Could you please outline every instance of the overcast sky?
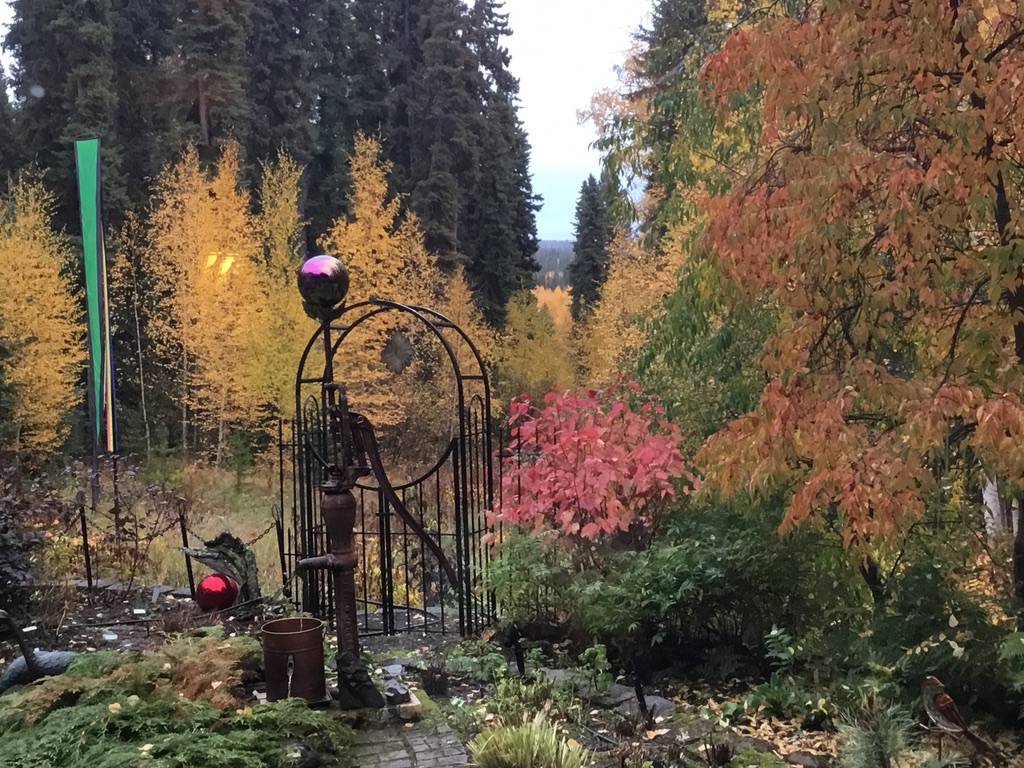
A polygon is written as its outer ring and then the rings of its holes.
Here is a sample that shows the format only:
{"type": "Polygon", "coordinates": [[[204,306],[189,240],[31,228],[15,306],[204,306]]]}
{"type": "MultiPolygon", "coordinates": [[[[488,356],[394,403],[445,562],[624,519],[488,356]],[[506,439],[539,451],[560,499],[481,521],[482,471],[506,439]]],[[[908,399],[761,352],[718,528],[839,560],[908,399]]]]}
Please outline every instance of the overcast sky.
{"type": "Polygon", "coordinates": [[[633,32],[646,20],[652,0],[504,0],[513,34],[508,41],[512,73],[520,78],[521,98],[520,114],[531,140],[534,190],[545,199],[537,218],[541,239],[572,239],[572,227],[579,188],[589,173],[599,173],[599,153],[587,148],[596,137],[590,125],[577,125],[576,111],[588,107],[593,92],[616,84],[615,68],[622,64],[631,46],[633,32]]]}
{"type": "MultiPolygon", "coordinates": [[[[511,70],[521,80],[520,113],[531,141],[534,191],[545,199],[536,221],[541,239],[571,239],[576,197],[587,174],[599,172],[599,154],[587,148],[596,136],[589,125],[577,125],[576,111],[588,107],[593,92],[616,84],[615,68],[622,63],[630,47],[632,34],[645,19],[653,0],[504,0],[513,34],[507,42],[512,57],[511,70]]],[[[8,0],[0,0],[0,23],[5,33],[11,15],[8,0]]]]}

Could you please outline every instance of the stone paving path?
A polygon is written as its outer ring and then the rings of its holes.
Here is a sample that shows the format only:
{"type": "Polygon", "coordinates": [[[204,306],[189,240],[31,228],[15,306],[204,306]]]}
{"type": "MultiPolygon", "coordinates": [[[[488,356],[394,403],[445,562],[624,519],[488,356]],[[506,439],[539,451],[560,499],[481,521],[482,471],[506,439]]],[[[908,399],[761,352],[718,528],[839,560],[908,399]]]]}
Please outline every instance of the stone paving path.
{"type": "Polygon", "coordinates": [[[453,733],[433,733],[419,724],[410,728],[402,727],[358,732],[352,764],[357,768],[449,768],[468,764],[467,752],[459,738],[453,733]]]}

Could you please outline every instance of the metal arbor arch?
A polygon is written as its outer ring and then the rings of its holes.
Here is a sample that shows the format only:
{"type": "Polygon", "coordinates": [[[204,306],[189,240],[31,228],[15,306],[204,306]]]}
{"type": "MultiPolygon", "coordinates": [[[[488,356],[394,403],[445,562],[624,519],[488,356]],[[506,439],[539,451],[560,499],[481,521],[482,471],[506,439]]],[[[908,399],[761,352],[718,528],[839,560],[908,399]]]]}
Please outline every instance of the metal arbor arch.
{"type": "MultiPolygon", "coordinates": [[[[490,555],[481,540],[486,530],[485,514],[495,499],[490,385],[480,351],[463,329],[434,309],[373,298],[336,311],[325,335],[324,326],[313,333],[301,357],[295,383],[296,411],[291,447],[293,461],[291,530],[287,532],[287,569],[297,607],[326,619],[331,618],[332,582],[323,572],[308,573],[298,582],[296,562],[324,550],[327,536],[318,510],[329,440],[325,389],[335,381],[333,360],[342,352],[353,331],[377,316],[395,312],[418,323],[440,344],[454,377],[457,426],[436,462],[416,478],[393,486],[384,473],[371,432],[366,442],[366,475],[375,470],[377,485],[362,480],[356,483],[358,510],[355,537],[359,544],[357,599],[360,635],[391,634],[410,631],[473,634],[491,621],[495,612],[494,600],[484,587],[484,571],[490,555]],[[471,354],[461,362],[456,349],[461,343],[471,354]],[[319,342],[325,357],[309,357],[319,342]],[[467,362],[472,370],[463,371],[463,362],[467,362]]],[[[349,405],[355,413],[360,408],[357,400],[349,405]]]]}

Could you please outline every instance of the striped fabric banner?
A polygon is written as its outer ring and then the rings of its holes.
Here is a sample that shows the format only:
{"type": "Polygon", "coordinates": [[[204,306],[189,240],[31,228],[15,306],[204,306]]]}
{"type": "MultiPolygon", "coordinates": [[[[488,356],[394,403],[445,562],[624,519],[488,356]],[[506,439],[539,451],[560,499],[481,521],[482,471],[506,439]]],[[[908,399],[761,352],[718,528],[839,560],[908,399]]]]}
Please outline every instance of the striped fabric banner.
{"type": "Polygon", "coordinates": [[[75,141],[75,152],[82,225],[87,312],[89,363],[89,397],[94,455],[116,452],[116,430],[115,403],[104,245],[101,209],[100,142],[97,137],[75,141]]]}

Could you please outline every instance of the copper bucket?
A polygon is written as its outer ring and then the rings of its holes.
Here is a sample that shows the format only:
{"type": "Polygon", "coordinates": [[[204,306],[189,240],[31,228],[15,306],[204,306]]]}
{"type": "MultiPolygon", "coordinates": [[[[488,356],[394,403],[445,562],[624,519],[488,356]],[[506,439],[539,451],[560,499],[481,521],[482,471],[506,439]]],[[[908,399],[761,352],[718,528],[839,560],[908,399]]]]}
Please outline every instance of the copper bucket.
{"type": "Polygon", "coordinates": [[[312,704],[323,702],[326,698],[326,688],[324,662],[324,622],[318,619],[306,617],[271,620],[262,626],[260,632],[262,637],[267,700],[275,701],[291,697],[300,697],[312,704]]]}

